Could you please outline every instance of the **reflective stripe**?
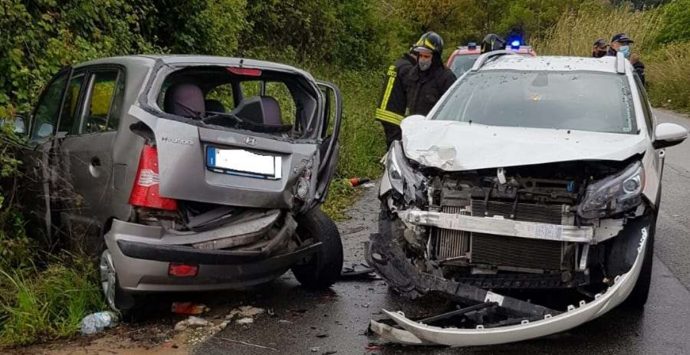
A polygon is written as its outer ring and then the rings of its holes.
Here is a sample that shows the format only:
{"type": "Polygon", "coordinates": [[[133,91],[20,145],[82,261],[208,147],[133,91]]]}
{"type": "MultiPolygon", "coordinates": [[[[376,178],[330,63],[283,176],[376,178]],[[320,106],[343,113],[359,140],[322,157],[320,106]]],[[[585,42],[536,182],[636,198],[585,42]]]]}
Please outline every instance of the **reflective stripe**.
{"type": "Polygon", "coordinates": [[[387,73],[389,77],[384,95],[381,103],[380,108],[385,110],[388,104],[389,99],[394,85],[396,76],[397,76],[397,72],[395,66],[393,66],[393,65],[389,67],[388,73],[387,73]]]}
{"type": "Polygon", "coordinates": [[[396,114],[392,112],[380,108],[376,108],[376,119],[394,124],[399,125],[404,117],[401,115],[396,114]]]}

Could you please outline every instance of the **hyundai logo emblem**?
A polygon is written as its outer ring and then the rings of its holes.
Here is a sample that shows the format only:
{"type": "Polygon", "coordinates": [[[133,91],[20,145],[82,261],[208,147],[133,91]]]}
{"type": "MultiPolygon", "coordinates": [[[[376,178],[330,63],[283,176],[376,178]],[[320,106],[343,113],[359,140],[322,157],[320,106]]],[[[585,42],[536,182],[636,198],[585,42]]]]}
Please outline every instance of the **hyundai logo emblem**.
{"type": "Polygon", "coordinates": [[[256,139],[253,137],[246,137],[245,139],[245,143],[249,145],[254,146],[256,143],[256,139]]]}

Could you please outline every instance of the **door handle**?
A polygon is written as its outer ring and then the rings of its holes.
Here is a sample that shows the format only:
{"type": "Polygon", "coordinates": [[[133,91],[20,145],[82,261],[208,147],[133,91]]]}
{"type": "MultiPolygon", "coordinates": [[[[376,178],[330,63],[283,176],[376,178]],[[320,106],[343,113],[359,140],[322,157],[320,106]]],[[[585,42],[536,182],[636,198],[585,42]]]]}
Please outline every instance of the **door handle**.
{"type": "Polygon", "coordinates": [[[97,157],[92,157],[91,160],[91,165],[95,167],[99,167],[101,164],[100,159],[97,157]]]}

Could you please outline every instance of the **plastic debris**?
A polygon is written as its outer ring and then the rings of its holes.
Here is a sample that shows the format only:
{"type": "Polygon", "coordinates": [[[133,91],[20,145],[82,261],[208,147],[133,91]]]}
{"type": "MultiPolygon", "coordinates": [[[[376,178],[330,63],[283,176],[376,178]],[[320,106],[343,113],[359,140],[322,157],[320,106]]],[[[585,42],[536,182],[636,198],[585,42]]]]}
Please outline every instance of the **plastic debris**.
{"type": "Polygon", "coordinates": [[[210,310],[208,307],[203,304],[195,304],[191,302],[172,302],[171,309],[172,313],[184,315],[197,315],[201,314],[210,310]]]}
{"type": "Polygon", "coordinates": [[[237,308],[233,309],[224,319],[231,320],[236,317],[241,318],[250,318],[265,313],[265,310],[261,308],[250,306],[244,306],[237,308]]]}
{"type": "Polygon", "coordinates": [[[246,317],[237,320],[236,323],[242,325],[252,324],[254,321],[254,319],[250,317],[246,317]]]}
{"type": "Polygon", "coordinates": [[[106,328],[110,328],[116,325],[118,320],[118,316],[116,313],[109,311],[104,311],[91,314],[83,318],[80,325],[82,335],[88,335],[95,334],[102,331],[106,328]]]}
{"type": "Polygon", "coordinates": [[[369,178],[361,178],[353,177],[355,178],[350,178],[348,181],[351,187],[356,187],[360,185],[364,184],[371,181],[369,178]]]}

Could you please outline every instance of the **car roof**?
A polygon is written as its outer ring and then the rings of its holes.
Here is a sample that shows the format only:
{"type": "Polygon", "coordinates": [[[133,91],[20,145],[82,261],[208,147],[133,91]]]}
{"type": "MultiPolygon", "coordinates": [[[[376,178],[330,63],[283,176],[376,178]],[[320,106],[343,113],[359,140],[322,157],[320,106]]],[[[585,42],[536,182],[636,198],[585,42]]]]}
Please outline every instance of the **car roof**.
{"type": "Polygon", "coordinates": [[[517,70],[540,71],[595,71],[612,73],[616,73],[616,57],[610,56],[601,58],[597,58],[566,56],[535,56],[513,55],[502,55],[486,62],[480,69],[480,71],[489,70],[517,70]]]}
{"type": "Polygon", "coordinates": [[[146,65],[153,66],[157,61],[161,61],[166,64],[174,65],[177,64],[235,66],[243,66],[298,73],[313,80],[312,76],[307,72],[297,68],[288,65],[266,61],[243,58],[200,55],[133,55],[129,56],[107,57],[77,64],[75,68],[83,67],[93,65],[109,64],[136,65],[146,65]]]}

